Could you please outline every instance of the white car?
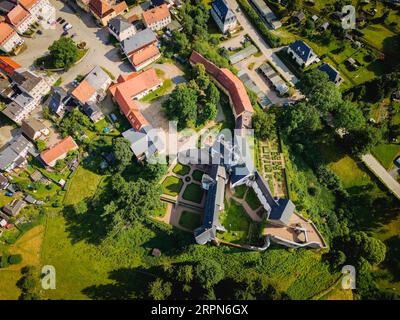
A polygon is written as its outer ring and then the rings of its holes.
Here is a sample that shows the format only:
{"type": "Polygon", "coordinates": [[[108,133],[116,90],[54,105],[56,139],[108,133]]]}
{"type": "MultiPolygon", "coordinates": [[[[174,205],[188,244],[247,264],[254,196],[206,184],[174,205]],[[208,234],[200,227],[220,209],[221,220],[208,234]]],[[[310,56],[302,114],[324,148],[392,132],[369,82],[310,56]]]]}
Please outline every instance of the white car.
{"type": "Polygon", "coordinates": [[[72,27],[72,25],[70,23],[66,23],[68,24],[64,25],[63,29],[66,31],[70,30],[72,27]]]}

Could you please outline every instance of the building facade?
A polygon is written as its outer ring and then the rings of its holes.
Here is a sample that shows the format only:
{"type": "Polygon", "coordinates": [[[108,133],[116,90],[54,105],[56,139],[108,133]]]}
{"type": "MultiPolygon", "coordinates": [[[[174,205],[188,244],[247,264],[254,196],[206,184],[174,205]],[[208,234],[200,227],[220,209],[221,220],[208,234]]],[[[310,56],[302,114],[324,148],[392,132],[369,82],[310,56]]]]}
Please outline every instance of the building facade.
{"type": "Polygon", "coordinates": [[[236,16],[233,11],[229,8],[227,3],[223,0],[215,0],[212,2],[211,11],[211,15],[218,26],[222,33],[226,33],[231,31],[235,29],[237,26],[237,20],[236,16]]]}

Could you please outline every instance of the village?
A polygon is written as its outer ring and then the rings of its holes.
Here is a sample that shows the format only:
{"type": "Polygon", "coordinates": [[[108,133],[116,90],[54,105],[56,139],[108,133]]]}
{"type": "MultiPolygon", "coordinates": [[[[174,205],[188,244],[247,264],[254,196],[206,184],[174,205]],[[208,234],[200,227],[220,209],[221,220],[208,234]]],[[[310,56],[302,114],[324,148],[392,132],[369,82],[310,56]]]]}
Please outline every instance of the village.
{"type": "MultiPolygon", "coordinates": [[[[394,122],[400,88],[390,88],[388,97],[360,111],[355,111],[343,101],[358,103],[356,89],[386,74],[386,64],[393,53],[390,44],[373,42],[368,25],[373,23],[390,33],[385,40],[398,47],[398,26],[394,24],[399,11],[396,1],[364,1],[355,23],[364,29],[340,28],[347,23],[348,13],[342,11],[338,4],[323,7],[311,0],[293,8],[287,1],[241,0],[218,0],[192,3],[179,0],[124,1],[106,0],[2,0],[0,6],[0,270],[25,263],[26,257],[16,249],[33,230],[38,230],[43,260],[31,263],[38,266],[44,261],[50,264],[56,250],[45,238],[56,236],[47,229],[63,227],[63,232],[71,232],[77,223],[70,212],[92,215],[99,204],[104,212],[98,216],[104,226],[90,225],[78,238],[78,243],[104,231],[106,240],[122,230],[155,224],[161,229],[178,230],[190,238],[190,244],[239,249],[245,252],[276,250],[308,250],[307,255],[320,255],[329,252],[334,231],[330,231],[331,224],[341,224],[326,213],[339,211],[332,202],[330,209],[323,208],[324,196],[347,202],[355,187],[366,188],[377,197],[388,197],[394,207],[400,197],[399,171],[395,165],[400,153],[394,122]],[[353,154],[346,149],[333,155],[337,141],[369,126],[380,127],[382,121],[390,121],[390,137],[353,154]],[[112,189],[115,177],[121,177],[123,183],[140,183],[144,180],[158,188],[132,196],[143,208],[124,208],[116,204],[126,191],[122,181],[121,193],[107,203],[105,192],[112,189]],[[321,158],[308,159],[302,130],[315,128],[324,147],[321,158]],[[317,104],[325,97],[329,103],[337,98],[338,108],[293,116],[306,101],[317,104]],[[170,143],[161,137],[171,129],[171,120],[177,125],[177,154],[172,156],[170,143]],[[213,130],[235,132],[231,141],[222,133],[208,136],[204,144],[199,139],[213,130]],[[160,172],[155,178],[142,177],[148,170],[160,172]],[[299,153],[310,167],[302,171],[299,153]],[[251,151],[240,148],[253,138],[251,151]],[[164,163],[152,165],[155,158],[167,159],[164,163]],[[375,20],[380,13],[387,16],[385,22],[375,20]],[[315,95],[314,85],[321,90],[321,97],[315,95]],[[326,169],[318,162],[327,161],[326,169]]],[[[161,258],[171,249],[158,239],[152,244],[142,244],[154,259],[161,258]]],[[[333,287],[333,276],[329,275],[321,286],[333,287]]],[[[133,251],[143,260],[139,264],[146,265],[146,253],[133,251]]],[[[349,139],[349,148],[356,148],[357,143],[349,139]]],[[[80,292],[72,294],[70,298],[82,298],[80,292]]],[[[65,240],[65,246],[74,246],[73,242],[65,240]]]]}

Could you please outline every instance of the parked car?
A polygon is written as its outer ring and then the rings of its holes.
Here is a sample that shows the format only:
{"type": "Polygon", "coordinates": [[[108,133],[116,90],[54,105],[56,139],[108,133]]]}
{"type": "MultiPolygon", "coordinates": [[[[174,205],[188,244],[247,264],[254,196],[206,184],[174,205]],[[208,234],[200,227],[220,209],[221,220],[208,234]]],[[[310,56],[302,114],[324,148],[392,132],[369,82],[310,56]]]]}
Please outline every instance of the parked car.
{"type": "Polygon", "coordinates": [[[58,17],[56,20],[56,22],[60,22],[62,19],[62,17],[58,17]]]}
{"type": "Polygon", "coordinates": [[[63,28],[66,32],[67,31],[69,30],[73,27],[70,23],[66,23],[63,28]]]}
{"type": "Polygon", "coordinates": [[[11,196],[15,195],[11,192],[6,192],[5,195],[9,197],[13,197],[11,196]]]}
{"type": "Polygon", "coordinates": [[[65,19],[62,18],[60,21],[60,24],[64,24],[65,20],[65,19]]]}
{"type": "Polygon", "coordinates": [[[37,30],[37,32],[36,33],[40,35],[42,35],[43,32],[41,30],[37,30]]]}

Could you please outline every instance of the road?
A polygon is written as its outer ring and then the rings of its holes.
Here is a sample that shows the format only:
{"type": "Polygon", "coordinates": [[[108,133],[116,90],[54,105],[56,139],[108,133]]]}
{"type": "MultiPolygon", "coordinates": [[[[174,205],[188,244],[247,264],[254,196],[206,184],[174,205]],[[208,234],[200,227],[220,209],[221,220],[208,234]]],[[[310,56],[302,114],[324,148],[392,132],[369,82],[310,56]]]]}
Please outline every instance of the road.
{"type": "Polygon", "coordinates": [[[290,83],[295,84],[298,82],[298,79],[286,66],[277,56],[274,51],[262,38],[256,29],[250,22],[247,18],[242,11],[238,12],[235,9],[239,7],[235,0],[227,0],[229,5],[235,12],[237,18],[239,22],[245,31],[249,35],[259,48],[263,54],[290,83]]]}
{"type": "Polygon", "coordinates": [[[367,166],[389,189],[399,200],[400,198],[400,185],[386,170],[371,154],[367,154],[362,156],[362,160],[367,166]]]}
{"type": "MultiPolygon", "coordinates": [[[[50,0],[50,2],[56,9],[56,18],[61,17],[74,26],[69,32],[71,34],[76,33],[77,35],[74,39],[77,43],[82,42],[86,42],[86,47],[89,48],[89,52],[81,62],[66,72],[61,73],[63,84],[73,81],[79,74],[84,75],[90,71],[96,64],[108,69],[115,77],[122,73],[131,73],[133,70],[129,63],[121,61],[121,56],[118,49],[108,43],[109,34],[106,28],[99,28],[90,14],[78,9],[78,13],[75,13],[66,5],[62,1],[50,0]]],[[[53,41],[58,39],[63,31],[61,25],[57,23],[53,29],[44,29],[42,35],[37,35],[32,39],[25,39],[28,48],[13,59],[25,67],[30,66],[36,58],[44,55],[53,41]]]]}

